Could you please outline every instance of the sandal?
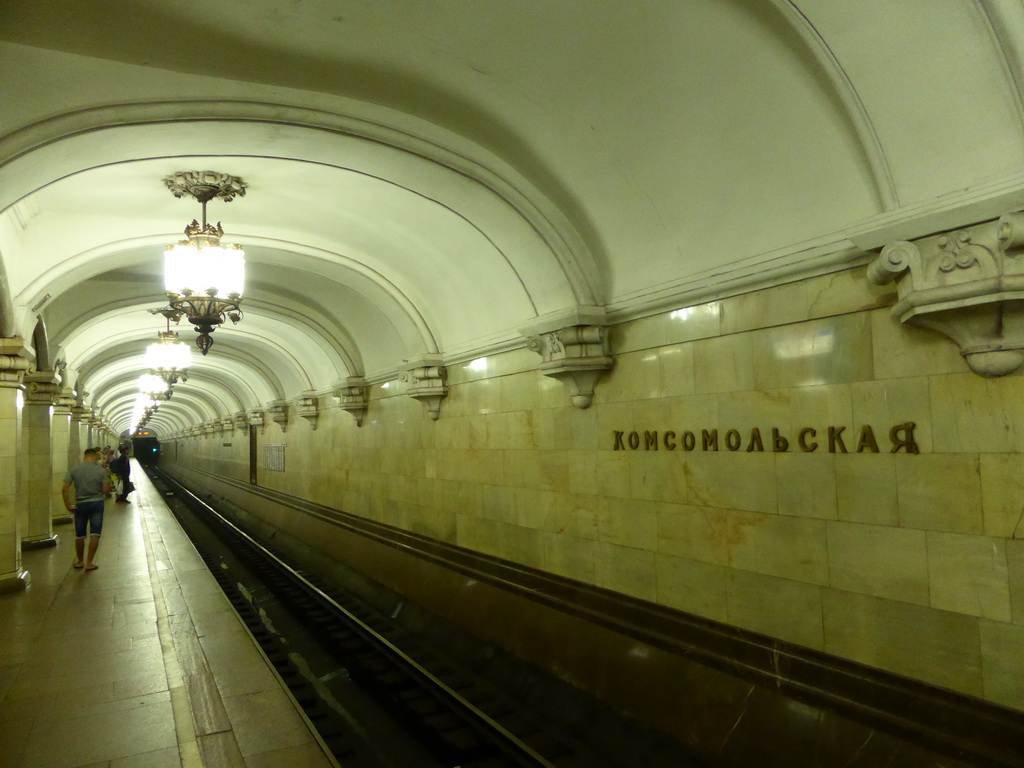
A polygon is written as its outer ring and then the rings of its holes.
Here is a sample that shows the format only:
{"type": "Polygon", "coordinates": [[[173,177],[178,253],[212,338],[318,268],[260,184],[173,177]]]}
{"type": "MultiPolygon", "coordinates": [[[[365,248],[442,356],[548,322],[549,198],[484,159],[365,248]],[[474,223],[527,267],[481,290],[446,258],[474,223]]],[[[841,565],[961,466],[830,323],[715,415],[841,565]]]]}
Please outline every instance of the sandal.
{"type": "Polygon", "coordinates": [[[80,562],[77,562],[73,563],[73,568],[78,569],[80,569],[84,567],[84,563],[80,562]]]}
{"type": "Polygon", "coordinates": [[[85,571],[89,571],[96,570],[99,566],[95,564],[93,564],[85,566],[85,571]]]}

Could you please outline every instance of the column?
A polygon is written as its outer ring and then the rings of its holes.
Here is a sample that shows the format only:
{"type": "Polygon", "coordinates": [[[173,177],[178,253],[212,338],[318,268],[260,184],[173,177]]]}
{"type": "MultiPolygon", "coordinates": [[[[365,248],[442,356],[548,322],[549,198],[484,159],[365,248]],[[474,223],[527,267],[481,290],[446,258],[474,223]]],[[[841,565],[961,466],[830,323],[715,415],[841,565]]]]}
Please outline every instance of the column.
{"type": "Polygon", "coordinates": [[[60,391],[54,371],[40,371],[30,370],[24,377],[25,386],[23,420],[23,448],[26,459],[26,487],[27,525],[23,533],[22,546],[23,550],[55,546],[58,540],[52,529],[52,484],[51,429],[53,404],[60,391]]]}
{"type": "MultiPolygon", "coordinates": [[[[71,465],[69,457],[70,452],[72,424],[71,420],[72,408],[75,404],[74,391],[69,388],[62,388],[55,404],[51,427],[51,459],[52,471],[51,498],[52,524],[57,525],[73,522],[73,518],[65,509],[61,492],[63,480],[71,465]]],[[[77,431],[77,423],[73,427],[77,431]]]]}
{"type": "Polygon", "coordinates": [[[72,406],[67,461],[69,467],[73,467],[82,462],[84,450],[89,446],[83,440],[83,433],[91,415],[91,409],[82,405],[76,399],[76,404],[72,406]]]}
{"type": "Polygon", "coordinates": [[[17,464],[21,446],[21,428],[22,378],[29,365],[23,342],[20,338],[0,338],[0,593],[24,588],[28,580],[28,573],[22,570],[21,551],[21,527],[19,523],[19,496],[21,491],[17,464]]]}

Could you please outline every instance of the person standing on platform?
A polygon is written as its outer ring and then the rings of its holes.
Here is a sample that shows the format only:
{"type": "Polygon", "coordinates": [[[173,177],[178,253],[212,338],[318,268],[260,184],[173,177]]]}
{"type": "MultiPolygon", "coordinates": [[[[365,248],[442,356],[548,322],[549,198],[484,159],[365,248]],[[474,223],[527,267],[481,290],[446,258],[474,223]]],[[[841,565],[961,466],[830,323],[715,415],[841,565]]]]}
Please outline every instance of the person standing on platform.
{"type": "Polygon", "coordinates": [[[130,481],[130,474],[129,447],[126,443],[119,446],[119,452],[118,456],[110,461],[109,468],[117,477],[120,483],[120,492],[115,499],[116,503],[126,504],[130,503],[126,496],[135,488],[130,481]]]}
{"type": "Polygon", "coordinates": [[[104,495],[110,491],[107,472],[99,463],[100,452],[95,449],[87,449],[84,453],[83,462],[70,470],[65,477],[62,489],[62,494],[66,509],[74,513],[76,540],[75,538],[76,560],[73,567],[84,568],[87,572],[98,568],[93,561],[98,547],[102,529],[104,506],[104,495]],[[75,504],[70,501],[70,487],[75,486],[75,504]],[[88,552],[86,553],[85,541],[89,537],[88,552]]]}

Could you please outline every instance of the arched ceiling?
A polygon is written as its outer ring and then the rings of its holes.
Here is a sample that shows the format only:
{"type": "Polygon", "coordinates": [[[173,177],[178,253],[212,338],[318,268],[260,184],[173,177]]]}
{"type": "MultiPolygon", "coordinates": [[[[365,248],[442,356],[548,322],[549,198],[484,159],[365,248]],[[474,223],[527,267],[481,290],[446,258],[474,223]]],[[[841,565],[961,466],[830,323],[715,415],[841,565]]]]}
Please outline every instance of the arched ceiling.
{"type": "Polygon", "coordinates": [[[1008,0],[913,0],[846,3],[829,0],[593,0],[585,4],[490,0],[456,3],[224,0],[218,3],[104,0],[62,4],[7,0],[0,7],[0,66],[9,74],[0,83],[0,332],[30,337],[41,316],[48,330],[50,358],[66,361],[72,380],[117,429],[126,429],[145,347],[162,328],[161,252],[199,212],[194,201],[173,199],[161,179],[178,171],[207,169],[243,177],[249,193],[230,204],[210,202],[210,219],[223,221],[227,239],[246,248],[248,277],[243,322],[216,330],[214,347],[153,421],[173,430],[307,392],[328,393],[350,376],[390,379],[405,361],[429,353],[451,362],[524,343],[521,329],[584,310],[613,321],[853,264],[886,241],[989,218],[1024,203],[1024,133],[1021,107],[1024,6],[1008,0]]]}

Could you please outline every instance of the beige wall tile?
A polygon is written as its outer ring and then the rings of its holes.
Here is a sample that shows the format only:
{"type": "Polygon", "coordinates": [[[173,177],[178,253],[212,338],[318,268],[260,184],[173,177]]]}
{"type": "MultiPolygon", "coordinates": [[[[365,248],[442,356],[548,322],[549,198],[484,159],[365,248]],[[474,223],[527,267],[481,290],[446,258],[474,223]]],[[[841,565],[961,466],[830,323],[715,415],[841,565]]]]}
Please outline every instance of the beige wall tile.
{"type": "Polygon", "coordinates": [[[658,552],[678,557],[723,565],[752,571],[757,569],[756,529],[770,516],[764,514],[734,510],[722,510],[684,505],[662,504],[658,510],[658,552]]]}
{"type": "Polygon", "coordinates": [[[659,347],[667,343],[665,332],[668,326],[666,314],[661,314],[640,319],[612,326],[608,329],[608,345],[614,354],[619,354],[659,347]]]}
{"type": "Polygon", "coordinates": [[[840,590],[826,590],[823,596],[825,651],[850,659],[976,696],[983,695],[979,626],[976,618],[840,590]]]}
{"type": "Polygon", "coordinates": [[[934,608],[968,614],[1005,622],[1010,622],[1010,599],[1005,541],[995,538],[929,531],[927,535],[929,576],[931,604],[934,608]]]}
{"type": "Polygon", "coordinates": [[[853,417],[851,384],[831,384],[833,385],[803,386],[789,390],[791,411],[790,422],[793,428],[798,430],[807,427],[816,428],[820,434],[824,434],[828,426],[853,425],[853,417]]]}
{"type": "Polygon", "coordinates": [[[655,559],[654,552],[603,542],[598,544],[596,565],[597,575],[597,585],[650,601],[655,601],[657,597],[655,559]]]}
{"type": "Polygon", "coordinates": [[[694,394],[694,373],[693,344],[677,344],[660,349],[658,352],[661,369],[661,390],[658,396],[662,397],[694,394]]]}
{"type": "Polygon", "coordinates": [[[870,312],[875,378],[882,379],[964,372],[968,370],[955,343],[940,333],[906,324],[893,317],[890,309],[880,309],[870,312]]]}
{"type": "Polygon", "coordinates": [[[1024,451],[1024,376],[1012,376],[987,378],[969,372],[946,376],[933,376],[930,381],[932,415],[934,432],[933,445],[936,452],[998,453],[1024,451]]]}
{"type": "Polygon", "coordinates": [[[1024,710],[1024,627],[983,620],[980,624],[981,650],[984,692],[985,698],[1000,704],[1020,710],[1024,710]]]}
{"type": "Polygon", "coordinates": [[[630,497],[636,499],[680,503],[690,502],[690,495],[685,468],[687,459],[681,451],[661,451],[630,451],[630,497]]]}
{"type": "Polygon", "coordinates": [[[760,429],[762,436],[767,439],[772,433],[772,429],[779,429],[782,435],[790,435],[792,430],[790,394],[791,390],[761,390],[724,393],[718,395],[718,424],[721,430],[736,429],[743,435],[743,447],[747,447],[751,430],[756,427],[760,429]]]}
{"type": "Polygon", "coordinates": [[[915,424],[914,439],[922,453],[931,453],[933,448],[929,379],[925,377],[904,378],[855,383],[851,385],[853,409],[853,422],[847,432],[850,436],[848,448],[851,452],[856,450],[861,429],[866,425],[872,428],[880,453],[890,453],[894,447],[888,433],[894,426],[910,422],[915,424]]]}
{"type": "Polygon", "coordinates": [[[721,302],[714,301],[677,309],[663,315],[665,326],[665,343],[672,344],[716,336],[720,335],[721,302]]]}
{"type": "Polygon", "coordinates": [[[827,525],[829,584],[834,588],[923,605],[929,605],[929,591],[926,535],[924,531],[902,529],[835,521],[829,521],[827,525]]]}
{"type": "Polygon", "coordinates": [[[1008,565],[1008,578],[1010,594],[1011,612],[1013,623],[1024,625],[1024,539],[1016,539],[1005,542],[1008,565]]]}
{"type": "Polygon", "coordinates": [[[596,556],[597,542],[561,533],[548,532],[544,536],[544,568],[553,573],[592,584],[596,582],[596,556]]]}
{"type": "Polygon", "coordinates": [[[542,568],[544,563],[544,548],[545,532],[506,523],[499,523],[498,532],[499,556],[531,567],[542,568]]]}
{"type": "Polygon", "coordinates": [[[662,369],[660,351],[654,349],[620,354],[615,357],[614,368],[601,379],[600,401],[604,403],[631,401],[639,399],[663,397],[662,369]]]}
{"type": "Polygon", "coordinates": [[[898,293],[895,284],[880,286],[874,284],[866,278],[866,267],[863,266],[807,280],[807,288],[808,316],[814,318],[887,306],[895,302],[898,293]]]}
{"type": "Polygon", "coordinates": [[[728,620],[726,580],[727,568],[717,565],[660,554],[656,557],[657,593],[657,602],[668,607],[723,622],[728,620]]]}
{"type": "Polygon", "coordinates": [[[822,646],[822,587],[765,575],[734,570],[729,570],[726,577],[728,621],[741,627],[819,650],[822,646]]]}
{"type": "Polygon", "coordinates": [[[1024,538],[1024,462],[1019,454],[981,454],[980,460],[984,533],[991,536],[1024,538]]]}
{"type": "Polygon", "coordinates": [[[821,520],[771,515],[765,518],[755,530],[756,542],[757,572],[798,581],[824,585],[829,584],[828,552],[826,542],[826,522],[821,520]]]}
{"type": "Polygon", "coordinates": [[[980,467],[977,456],[962,454],[904,455],[894,456],[897,474],[898,500],[900,507],[900,525],[909,528],[980,534],[984,528],[981,501],[980,467]]]}
{"type": "Polygon", "coordinates": [[[601,542],[615,544],[653,552],[657,550],[658,528],[658,512],[661,505],[654,502],[632,500],[624,514],[622,504],[605,502],[598,507],[599,538],[601,542]]]}
{"type": "Polygon", "coordinates": [[[697,451],[685,454],[684,470],[690,491],[691,503],[704,506],[755,511],[775,514],[777,510],[775,454],[746,453],[728,454],[697,451]]]}
{"type": "Polygon", "coordinates": [[[753,355],[751,344],[751,334],[742,333],[696,341],[693,345],[694,367],[694,392],[699,393],[712,393],[754,389],[754,378],[753,355]]]}
{"type": "Polygon", "coordinates": [[[799,281],[735,296],[721,301],[721,334],[729,334],[802,321],[808,318],[807,281],[799,281]]]}
{"type": "Polygon", "coordinates": [[[836,481],[837,513],[840,520],[886,526],[896,526],[900,523],[897,497],[896,467],[893,458],[887,454],[863,453],[839,457],[835,464],[836,481]]]}
{"type": "Polygon", "coordinates": [[[596,453],[596,466],[595,485],[593,491],[596,495],[624,498],[630,498],[631,480],[630,481],[631,463],[629,452],[621,451],[602,450],[596,453]]]}
{"type": "Polygon", "coordinates": [[[755,331],[751,335],[754,360],[754,387],[759,390],[852,382],[871,378],[873,369],[870,340],[870,318],[865,312],[755,331]]]}
{"type": "Polygon", "coordinates": [[[779,453],[775,458],[778,493],[778,510],[780,515],[799,516],[834,520],[838,517],[836,472],[838,462],[844,462],[848,457],[839,457],[826,453],[779,453]]]}

